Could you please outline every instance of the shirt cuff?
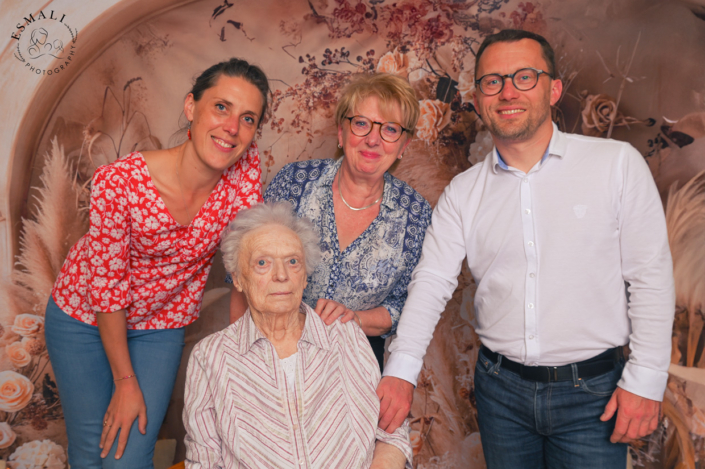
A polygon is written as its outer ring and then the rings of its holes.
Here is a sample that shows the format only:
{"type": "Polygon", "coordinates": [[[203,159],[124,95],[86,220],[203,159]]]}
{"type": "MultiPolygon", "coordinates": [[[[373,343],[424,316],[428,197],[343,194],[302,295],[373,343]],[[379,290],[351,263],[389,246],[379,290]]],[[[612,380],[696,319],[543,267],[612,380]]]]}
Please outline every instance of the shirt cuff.
{"type": "Polygon", "coordinates": [[[397,328],[401,313],[401,311],[393,306],[389,303],[382,302],[380,306],[384,307],[389,313],[392,324],[391,328],[389,332],[380,336],[381,338],[385,339],[395,334],[397,328]]]}
{"type": "Polygon", "coordinates": [[[407,418],[400,427],[396,429],[393,433],[389,433],[378,427],[376,430],[376,440],[393,446],[402,452],[406,459],[406,463],[405,468],[412,468],[413,454],[410,439],[410,428],[408,420],[407,418]]]}
{"type": "Polygon", "coordinates": [[[391,354],[384,368],[383,376],[390,376],[402,379],[413,384],[416,388],[418,374],[419,374],[423,365],[423,360],[407,355],[396,352],[391,354]]]}
{"type": "Polygon", "coordinates": [[[638,396],[661,402],[663,400],[668,378],[668,372],[663,372],[640,366],[628,361],[625,367],[621,378],[618,384],[619,387],[638,396]]]}

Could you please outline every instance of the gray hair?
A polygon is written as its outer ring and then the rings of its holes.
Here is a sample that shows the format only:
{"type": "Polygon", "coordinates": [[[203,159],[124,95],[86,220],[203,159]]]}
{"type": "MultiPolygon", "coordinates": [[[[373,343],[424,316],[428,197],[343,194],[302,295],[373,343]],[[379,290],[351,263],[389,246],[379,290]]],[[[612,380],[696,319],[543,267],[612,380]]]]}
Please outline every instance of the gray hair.
{"type": "Polygon", "coordinates": [[[307,218],[299,218],[294,214],[292,205],[285,201],[261,203],[239,212],[234,220],[229,224],[226,234],[222,237],[221,248],[225,268],[233,277],[239,273],[239,262],[243,241],[248,234],[266,225],[277,225],[286,227],[293,231],[299,239],[303,247],[306,272],[308,276],[316,269],[321,257],[321,251],[319,245],[319,235],[316,231],[313,224],[307,218]]]}

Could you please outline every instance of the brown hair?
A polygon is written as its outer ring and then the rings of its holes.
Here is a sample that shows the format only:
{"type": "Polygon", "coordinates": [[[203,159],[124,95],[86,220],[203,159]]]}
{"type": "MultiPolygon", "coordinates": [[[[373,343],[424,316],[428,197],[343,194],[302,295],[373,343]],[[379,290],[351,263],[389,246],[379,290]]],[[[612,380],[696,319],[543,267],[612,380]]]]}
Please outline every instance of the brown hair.
{"type": "Polygon", "coordinates": [[[359,74],[344,88],[335,110],[335,119],[337,126],[341,126],[344,120],[361,102],[370,97],[375,97],[379,99],[381,111],[384,115],[395,105],[399,105],[402,112],[403,122],[398,123],[408,130],[409,137],[413,136],[420,113],[419,105],[414,91],[407,80],[395,75],[383,73],[359,74]]]}
{"type": "Polygon", "coordinates": [[[555,78],[555,56],[554,51],[548,41],[541,35],[528,31],[510,29],[506,29],[492,35],[487,36],[479,48],[475,60],[475,76],[477,79],[477,72],[480,59],[486,48],[493,44],[501,42],[516,42],[525,39],[530,39],[539,43],[541,47],[543,57],[550,69],[546,71],[551,78],[555,78]]]}
{"type": "Polygon", "coordinates": [[[254,86],[260,91],[263,100],[263,104],[258,123],[258,128],[264,119],[268,103],[269,87],[268,80],[264,72],[258,66],[249,64],[247,61],[236,58],[232,58],[227,61],[218,63],[208,68],[196,78],[193,86],[189,93],[193,94],[194,100],[199,101],[206,90],[214,86],[219,78],[223,75],[230,77],[237,77],[242,78],[254,86]]]}

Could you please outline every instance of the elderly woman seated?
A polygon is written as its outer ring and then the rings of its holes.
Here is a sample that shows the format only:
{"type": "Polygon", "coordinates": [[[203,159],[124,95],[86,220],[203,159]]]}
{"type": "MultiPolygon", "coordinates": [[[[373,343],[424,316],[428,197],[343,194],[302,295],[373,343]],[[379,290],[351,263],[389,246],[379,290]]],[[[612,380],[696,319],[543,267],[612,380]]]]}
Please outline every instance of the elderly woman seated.
{"type": "Polygon", "coordinates": [[[235,288],[244,293],[249,308],[244,316],[224,330],[208,336],[194,347],[188,366],[183,417],[186,429],[186,468],[396,468],[411,467],[411,448],[406,424],[390,435],[378,428],[379,401],[375,391],[380,377],[379,367],[364,333],[354,321],[343,323],[337,321],[328,326],[302,299],[308,273],[313,271],[320,257],[317,234],[308,220],[296,217],[287,201],[260,205],[239,213],[223,240],[222,249],[226,268],[232,275],[235,288]]]}

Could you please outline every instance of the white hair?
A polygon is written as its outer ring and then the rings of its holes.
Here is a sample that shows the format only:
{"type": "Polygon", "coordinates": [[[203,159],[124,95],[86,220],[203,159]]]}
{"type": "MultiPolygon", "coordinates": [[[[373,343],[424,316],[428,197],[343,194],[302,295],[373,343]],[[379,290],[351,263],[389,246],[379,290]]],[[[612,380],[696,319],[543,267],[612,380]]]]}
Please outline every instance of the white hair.
{"type": "Polygon", "coordinates": [[[239,262],[243,241],[248,234],[266,225],[277,225],[285,227],[293,231],[300,241],[303,247],[306,272],[308,276],[314,271],[320,261],[321,255],[319,244],[319,235],[316,231],[313,224],[306,218],[300,218],[294,214],[292,205],[286,201],[262,203],[241,211],[237,215],[234,221],[230,223],[221,243],[221,249],[226,270],[234,277],[239,273],[239,262]]]}

